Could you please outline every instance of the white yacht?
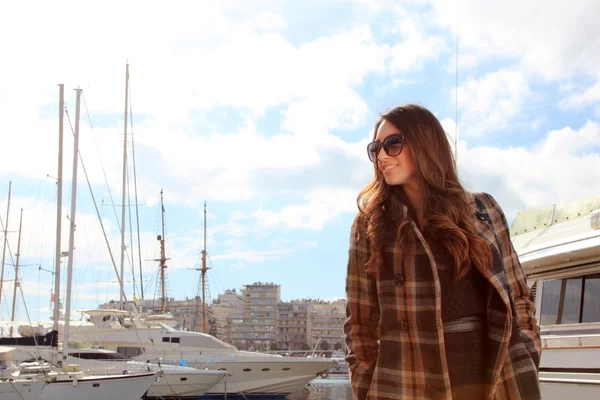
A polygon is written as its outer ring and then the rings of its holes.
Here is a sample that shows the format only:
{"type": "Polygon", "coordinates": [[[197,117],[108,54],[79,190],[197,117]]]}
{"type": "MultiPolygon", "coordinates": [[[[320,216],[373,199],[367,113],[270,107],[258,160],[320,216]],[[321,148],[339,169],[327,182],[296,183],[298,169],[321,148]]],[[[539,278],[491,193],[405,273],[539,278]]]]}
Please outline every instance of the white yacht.
{"type": "Polygon", "coordinates": [[[12,348],[2,346],[0,349],[0,399],[5,400],[38,400],[47,382],[40,380],[21,379],[18,375],[18,369],[14,363],[9,358],[15,350],[12,348]]]}
{"type": "MultiPolygon", "coordinates": [[[[157,364],[134,360],[119,353],[104,349],[80,349],[70,348],[67,360],[67,364],[75,364],[85,371],[86,375],[112,375],[151,372],[158,372],[162,375],[148,388],[147,397],[170,398],[197,398],[203,395],[227,376],[225,371],[204,370],[188,367],[157,364]]],[[[34,349],[22,347],[16,349],[12,358],[16,362],[25,362],[32,359],[41,359],[47,361],[52,359],[53,348],[43,348],[39,346],[34,349]]]]}
{"type": "Polygon", "coordinates": [[[43,381],[0,379],[0,399],[5,400],[39,400],[42,392],[47,383],[43,381]]]}
{"type": "Polygon", "coordinates": [[[227,371],[228,377],[209,390],[207,394],[240,393],[245,396],[286,395],[298,392],[309,382],[319,376],[324,376],[334,363],[331,359],[290,357],[242,351],[210,335],[197,332],[177,330],[159,320],[154,320],[120,310],[105,310],[99,309],[84,311],[94,322],[94,326],[80,326],[71,328],[70,337],[73,341],[82,342],[80,347],[101,346],[137,360],[154,362],[161,360],[162,365],[169,364],[189,366],[203,369],[227,371]]]}
{"type": "Polygon", "coordinates": [[[67,365],[60,371],[50,364],[36,360],[32,362],[20,363],[17,367],[12,361],[19,350],[15,348],[3,348],[2,352],[3,356],[0,360],[0,399],[5,400],[11,399],[20,400],[26,399],[35,400],[68,400],[72,399],[101,400],[109,398],[118,398],[126,400],[136,400],[144,396],[157,377],[157,372],[149,372],[134,374],[123,374],[106,376],[102,375],[91,376],[82,372],[76,365],[67,365]],[[6,354],[10,354],[10,361],[6,354]]]}
{"type": "Polygon", "coordinates": [[[527,275],[528,285],[534,290],[536,302],[536,313],[541,329],[542,353],[540,365],[540,384],[544,400],[565,399],[587,399],[600,398],[600,195],[587,199],[524,211],[518,214],[511,227],[511,240],[527,275]]]}
{"type": "Polygon", "coordinates": [[[157,372],[150,372],[135,374],[107,375],[87,375],[76,366],[65,366],[59,371],[45,363],[33,362],[20,364],[18,374],[20,379],[44,380],[46,384],[38,400],[99,400],[112,399],[135,400],[142,398],[157,378],[157,372]]]}

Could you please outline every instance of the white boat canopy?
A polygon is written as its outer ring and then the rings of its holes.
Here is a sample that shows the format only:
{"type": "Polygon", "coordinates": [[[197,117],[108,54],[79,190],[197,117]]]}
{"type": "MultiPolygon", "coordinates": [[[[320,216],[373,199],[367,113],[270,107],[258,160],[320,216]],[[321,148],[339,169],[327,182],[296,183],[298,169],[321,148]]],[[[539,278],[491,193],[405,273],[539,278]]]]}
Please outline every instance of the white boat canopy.
{"type": "Polygon", "coordinates": [[[90,316],[121,316],[123,317],[128,316],[132,316],[132,313],[128,311],[124,310],[112,309],[89,309],[87,310],[78,310],[79,313],[84,314],[90,316]]]}
{"type": "Polygon", "coordinates": [[[597,269],[600,261],[600,228],[597,221],[600,210],[600,195],[595,197],[528,210],[519,213],[515,219],[511,228],[511,239],[520,261],[530,281],[534,281],[539,278],[548,279],[558,279],[576,273],[575,268],[580,273],[597,269]]]}
{"type": "Polygon", "coordinates": [[[16,349],[12,347],[4,346],[0,346],[0,360],[5,359],[9,359],[11,355],[16,349]]]}
{"type": "Polygon", "coordinates": [[[547,228],[548,226],[553,225],[589,215],[600,208],[600,195],[574,201],[561,203],[529,209],[518,212],[511,226],[510,231],[511,237],[541,229],[547,228]]]}

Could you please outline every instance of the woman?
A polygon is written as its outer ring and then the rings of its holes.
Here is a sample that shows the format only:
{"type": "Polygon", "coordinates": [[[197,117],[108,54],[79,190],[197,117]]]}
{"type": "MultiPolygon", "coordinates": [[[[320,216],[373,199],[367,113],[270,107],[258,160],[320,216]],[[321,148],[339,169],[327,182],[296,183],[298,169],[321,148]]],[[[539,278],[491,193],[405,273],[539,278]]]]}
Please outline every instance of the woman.
{"type": "Polygon", "coordinates": [[[497,202],[488,194],[470,194],[460,185],[448,140],[442,126],[432,113],[420,106],[408,105],[396,108],[381,116],[375,127],[373,142],[368,145],[368,154],[375,167],[375,178],[358,196],[359,213],[352,226],[346,287],[347,297],[347,320],[344,325],[353,393],[359,399],[540,399],[537,371],[541,350],[538,326],[534,314],[533,299],[525,281],[524,273],[512,246],[505,217],[497,202]]]}

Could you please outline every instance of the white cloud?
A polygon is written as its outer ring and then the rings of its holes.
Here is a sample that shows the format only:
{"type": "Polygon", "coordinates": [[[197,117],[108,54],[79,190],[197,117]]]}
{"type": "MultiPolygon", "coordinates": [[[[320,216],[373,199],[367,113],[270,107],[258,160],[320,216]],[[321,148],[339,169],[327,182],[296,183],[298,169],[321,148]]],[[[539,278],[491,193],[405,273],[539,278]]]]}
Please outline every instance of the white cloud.
{"type": "Polygon", "coordinates": [[[598,165],[600,165],[600,153],[596,152],[600,144],[600,123],[589,121],[578,130],[567,127],[549,132],[545,138],[532,148],[516,147],[502,149],[484,146],[459,149],[459,166],[471,189],[487,191],[500,197],[506,213],[513,216],[520,209],[550,204],[589,196],[590,190],[596,186],[598,165]]]}
{"type": "MultiPolygon", "coordinates": [[[[447,138],[450,143],[451,150],[455,155],[456,133],[457,135],[456,129],[456,125],[455,121],[451,118],[444,118],[440,122],[446,134],[447,138]]],[[[459,134],[459,143],[462,139],[460,137],[460,131],[459,134]]],[[[459,146],[460,148],[460,143],[459,146]]]]}
{"type": "MultiPolygon", "coordinates": [[[[459,51],[458,60],[458,65],[459,75],[463,75],[470,69],[478,65],[480,61],[476,55],[472,54],[464,54],[459,51]]],[[[453,54],[450,58],[446,71],[447,72],[452,74],[456,74],[456,54],[453,54]]]]}
{"type": "Polygon", "coordinates": [[[246,236],[248,232],[249,228],[244,222],[248,217],[238,210],[233,210],[235,211],[229,212],[228,221],[223,224],[218,224],[209,228],[207,234],[213,235],[218,233],[222,233],[228,237],[233,237],[240,238],[246,236]]]}
{"type": "Polygon", "coordinates": [[[237,260],[237,263],[232,264],[233,267],[239,269],[244,267],[246,263],[254,264],[281,259],[285,255],[299,251],[309,249],[316,246],[316,243],[312,242],[298,242],[292,246],[288,246],[284,248],[278,248],[266,250],[242,250],[232,249],[227,251],[223,254],[216,255],[211,258],[215,261],[237,260]]]}
{"type": "Polygon", "coordinates": [[[567,98],[563,101],[561,103],[563,106],[571,108],[580,108],[586,106],[590,104],[597,104],[600,100],[600,79],[593,84],[594,85],[588,86],[583,87],[585,88],[571,90],[567,98]]]}
{"type": "MultiPolygon", "coordinates": [[[[485,146],[469,147],[467,141],[463,138],[459,140],[458,159],[460,175],[468,190],[489,192],[499,200],[509,218],[513,218],[518,210],[563,201],[571,200],[589,195],[590,188],[595,187],[597,165],[600,165],[600,154],[596,151],[600,145],[600,123],[589,121],[578,130],[567,127],[549,132],[545,138],[531,148],[521,147],[500,148],[485,146]]],[[[263,228],[276,229],[297,229],[320,230],[334,218],[356,212],[356,197],[362,186],[355,183],[344,188],[326,189],[316,189],[305,196],[305,203],[286,206],[279,210],[259,210],[253,214],[263,228]]],[[[449,117],[441,121],[444,128],[453,138],[454,122],[449,117]]],[[[364,164],[365,171],[370,172],[364,164]]]]}
{"type": "MultiPolygon", "coordinates": [[[[563,82],[577,78],[595,82],[593,86],[574,87],[574,91],[569,91],[565,100],[559,98],[555,102],[561,105],[576,108],[588,105],[596,105],[600,100],[599,90],[600,72],[596,67],[600,62],[600,24],[597,23],[595,13],[590,11],[597,8],[596,0],[580,0],[570,3],[566,6],[549,6],[544,0],[535,0],[524,3],[516,0],[511,0],[498,3],[473,0],[460,0],[456,3],[443,0],[432,0],[436,22],[446,28],[454,38],[458,25],[459,39],[459,74],[464,74],[470,66],[472,57],[479,62],[489,61],[494,62],[499,61],[507,63],[527,77],[528,82],[541,80],[563,82]],[[469,61],[464,67],[461,61],[465,59],[469,61]]],[[[447,70],[454,72],[454,59],[447,70]]]]}
{"type": "Polygon", "coordinates": [[[600,43],[596,39],[600,34],[600,27],[596,22],[595,14],[591,10],[595,9],[597,3],[593,0],[580,0],[569,3],[566,7],[550,6],[543,0],[529,1],[525,3],[515,0],[511,0],[500,3],[484,2],[473,0],[460,0],[456,2],[449,2],[442,0],[432,0],[438,23],[455,32],[458,23],[460,48],[464,51],[472,50],[489,58],[505,57],[520,61],[523,66],[547,79],[563,79],[579,71],[590,74],[597,74],[596,66],[600,60],[600,43]]]}
{"type": "Polygon", "coordinates": [[[354,128],[364,121],[368,111],[368,106],[360,96],[353,91],[342,88],[338,90],[333,89],[321,96],[317,96],[293,102],[284,113],[285,118],[282,124],[282,128],[291,132],[295,132],[304,136],[316,137],[323,134],[324,130],[341,129],[348,130],[354,128]]]}
{"type": "MultiPolygon", "coordinates": [[[[588,193],[594,185],[592,174],[598,164],[598,153],[589,152],[598,141],[598,123],[553,131],[535,147],[469,147],[468,139],[486,133],[520,124],[540,136],[542,128],[551,123],[537,112],[533,118],[526,108],[542,78],[564,84],[562,107],[597,107],[599,96],[595,83],[598,57],[597,24],[579,2],[564,12],[542,4],[459,2],[457,16],[452,4],[436,1],[433,12],[406,13],[394,4],[357,0],[356,20],[341,21],[320,37],[307,34],[285,37],[297,28],[284,7],[268,5],[263,10],[244,3],[179,3],[172,6],[107,3],[98,8],[74,3],[61,7],[41,2],[32,16],[25,4],[10,2],[0,19],[0,36],[11,38],[0,44],[9,61],[0,65],[0,75],[19,78],[0,80],[0,108],[3,117],[2,142],[5,149],[0,176],[14,180],[17,189],[23,180],[41,182],[44,200],[16,195],[14,209],[25,208],[23,253],[29,261],[51,266],[54,249],[54,184],[45,174],[56,175],[57,82],[66,82],[69,114],[74,118],[74,86],[81,84],[95,125],[93,134],[83,107],[81,148],[99,202],[109,203],[104,172],[115,202],[120,204],[124,62],[131,60],[131,86],[140,202],[154,207],[163,186],[167,207],[175,205],[198,221],[183,228],[175,218],[168,222],[167,248],[169,272],[198,265],[201,242],[201,201],[241,210],[219,218],[209,217],[208,240],[210,257],[243,273],[262,262],[281,259],[316,246],[315,242],[281,241],[265,244],[272,236],[283,240],[292,230],[317,231],[356,212],[355,198],[374,173],[364,151],[368,135],[357,143],[332,134],[341,131],[354,136],[372,114],[371,102],[391,98],[393,89],[410,94],[427,76],[417,74],[438,59],[432,80],[442,78],[441,97],[454,106],[454,97],[445,86],[454,70],[453,50],[455,22],[460,22],[459,159],[461,174],[471,189],[486,190],[499,197],[507,212],[588,193]],[[376,13],[384,10],[397,17],[396,24],[381,25],[376,13]],[[497,67],[499,61],[504,68],[478,76],[480,68],[497,67]],[[73,20],[73,24],[54,24],[56,20],[73,20]]],[[[78,212],[75,283],[94,282],[76,292],[83,303],[119,297],[114,287],[112,268],[96,216],[87,208],[78,212]]],[[[145,260],[158,258],[157,233],[150,227],[141,233],[145,260]]],[[[113,249],[119,248],[120,234],[111,209],[101,207],[113,249]]],[[[66,123],[65,164],[65,197],[68,201],[72,140],[66,123]]],[[[454,137],[454,114],[439,116],[450,137],[454,137]]],[[[80,204],[90,201],[80,169],[80,204]]],[[[145,279],[157,271],[156,262],[144,262],[145,279]]],[[[41,290],[29,276],[24,282],[32,296],[41,290]]],[[[69,235],[63,223],[63,249],[69,235]]],[[[411,0],[409,5],[423,6],[424,0],[411,0]]]]}
{"type": "Polygon", "coordinates": [[[469,79],[458,87],[458,106],[462,116],[459,125],[466,126],[460,133],[469,136],[478,136],[503,129],[516,117],[521,115],[522,106],[531,94],[530,88],[527,79],[521,71],[515,70],[502,70],[488,73],[478,80],[474,79],[469,79]]]}
{"type": "Polygon", "coordinates": [[[546,116],[540,116],[535,118],[531,121],[529,125],[533,132],[534,131],[538,131],[540,127],[546,123],[548,119],[546,116]]]}
{"type": "Polygon", "coordinates": [[[246,266],[245,262],[239,261],[238,262],[230,265],[230,267],[236,269],[240,270],[245,268],[246,266]]]}
{"type": "MultiPolygon", "coordinates": [[[[382,73],[385,69],[385,48],[377,45],[368,26],[360,25],[295,46],[278,34],[270,32],[256,33],[241,22],[226,18],[220,9],[203,9],[198,21],[185,13],[184,21],[167,18],[175,10],[151,11],[144,8],[143,16],[149,17],[138,25],[139,32],[152,30],[152,34],[142,39],[146,47],[152,40],[153,52],[139,51],[139,58],[132,57],[131,80],[134,117],[141,114],[145,119],[135,124],[138,183],[141,201],[156,202],[158,190],[167,182],[173,187],[165,193],[167,200],[194,206],[199,198],[223,200],[251,199],[257,190],[246,182],[255,180],[256,170],[295,170],[321,161],[314,138],[329,129],[352,129],[364,121],[369,108],[356,91],[369,73],[382,73]],[[229,112],[244,119],[244,124],[227,132],[220,128],[205,130],[195,115],[211,111],[215,107],[233,107],[229,112]],[[283,128],[294,135],[265,136],[257,131],[255,119],[272,106],[282,106],[283,128]],[[159,39],[150,21],[179,21],[159,39]],[[214,43],[204,40],[205,35],[219,37],[214,43]],[[201,27],[203,19],[211,19],[207,27],[201,27]],[[294,148],[293,152],[280,151],[294,148]]],[[[93,135],[82,106],[80,147],[93,184],[105,186],[105,173],[116,203],[120,201],[122,145],[122,122],[111,122],[122,115],[124,71],[114,46],[121,25],[116,24],[115,29],[102,37],[104,44],[93,48],[82,45],[77,57],[69,53],[62,58],[55,58],[22,87],[21,83],[4,80],[0,98],[4,110],[13,117],[4,121],[3,132],[14,132],[2,138],[6,148],[27,149],[28,162],[23,162],[21,151],[7,153],[0,169],[0,174],[15,174],[38,178],[47,174],[55,175],[57,151],[57,91],[53,84],[65,76],[75,76],[67,82],[67,102],[72,120],[74,116],[72,81],[86,82],[84,94],[96,125],[93,135]],[[109,114],[110,126],[106,126],[101,112],[109,114]],[[40,120],[40,109],[44,112],[44,119],[40,120]]],[[[70,179],[72,141],[69,126],[65,123],[65,181],[70,179]]],[[[93,26],[104,17],[99,13],[87,27],[92,45],[101,39],[93,32],[105,32],[93,26]]],[[[33,51],[23,55],[20,65],[40,65],[40,53],[33,51]]],[[[53,12],[49,7],[46,17],[34,22],[51,37],[57,32],[47,27],[53,12]]],[[[143,37],[135,36],[116,50],[126,50],[134,47],[143,37]]],[[[33,37],[24,34],[19,45],[37,47],[33,37]]],[[[13,75],[12,63],[0,65],[0,74],[13,75]]],[[[277,20],[275,15],[269,14],[268,19],[277,20]]],[[[108,197],[106,188],[100,197],[108,197]]],[[[10,25],[0,29],[18,28],[10,25]]],[[[10,45],[6,51],[16,50],[10,45]]]]}
{"type": "Polygon", "coordinates": [[[437,60],[441,52],[446,51],[446,44],[444,39],[439,36],[425,34],[420,27],[424,24],[422,21],[416,20],[413,16],[409,16],[403,9],[397,9],[398,19],[395,26],[395,30],[402,38],[402,42],[392,46],[391,51],[391,63],[392,71],[405,73],[420,69],[427,60],[437,60]]]}
{"type": "Polygon", "coordinates": [[[285,206],[281,211],[258,210],[254,214],[260,225],[267,227],[297,228],[304,229],[321,230],[332,219],[339,218],[342,213],[357,212],[356,199],[358,192],[347,188],[320,188],[312,191],[305,196],[306,204],[300,205],[291,205],[285,206]]]}
{"type": "Polygon", "coordinates": [[[285,22],[282,16],[273,12],[269,12],[265,11],[259,13],[255,20],[256,24],[260,29],[269,30],[279,30],[285,27],[285,22]]]}

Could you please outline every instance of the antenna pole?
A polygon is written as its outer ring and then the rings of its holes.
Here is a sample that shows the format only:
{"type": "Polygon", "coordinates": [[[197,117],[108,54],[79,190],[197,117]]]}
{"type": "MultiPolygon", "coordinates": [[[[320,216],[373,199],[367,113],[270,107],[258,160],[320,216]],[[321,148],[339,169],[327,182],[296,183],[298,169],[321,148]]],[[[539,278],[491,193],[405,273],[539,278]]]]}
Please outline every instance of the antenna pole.
{"type": "Polygon", "coordinates": [[[458,52],[459,46],[458,19],[457,17],[456,32],[456,43],[455,66],[455,130],[454,157],[455,169],[458,174],[457,165],[457,161],[458,139],[458,58],[459,54],[458,52]]]}
{"type": "Polygon", "coordinates": [[[0,305],[2,300],[2,291],[4,275],[5,263],[5,259],[7,243],[7,239],[9,219],[10,204],[11,196],[12,181],[9,182],[8,203],[7,210],[7,214],[4,233],[4,242],[2,258],[2,264],[0,278],[0,305]]]}

